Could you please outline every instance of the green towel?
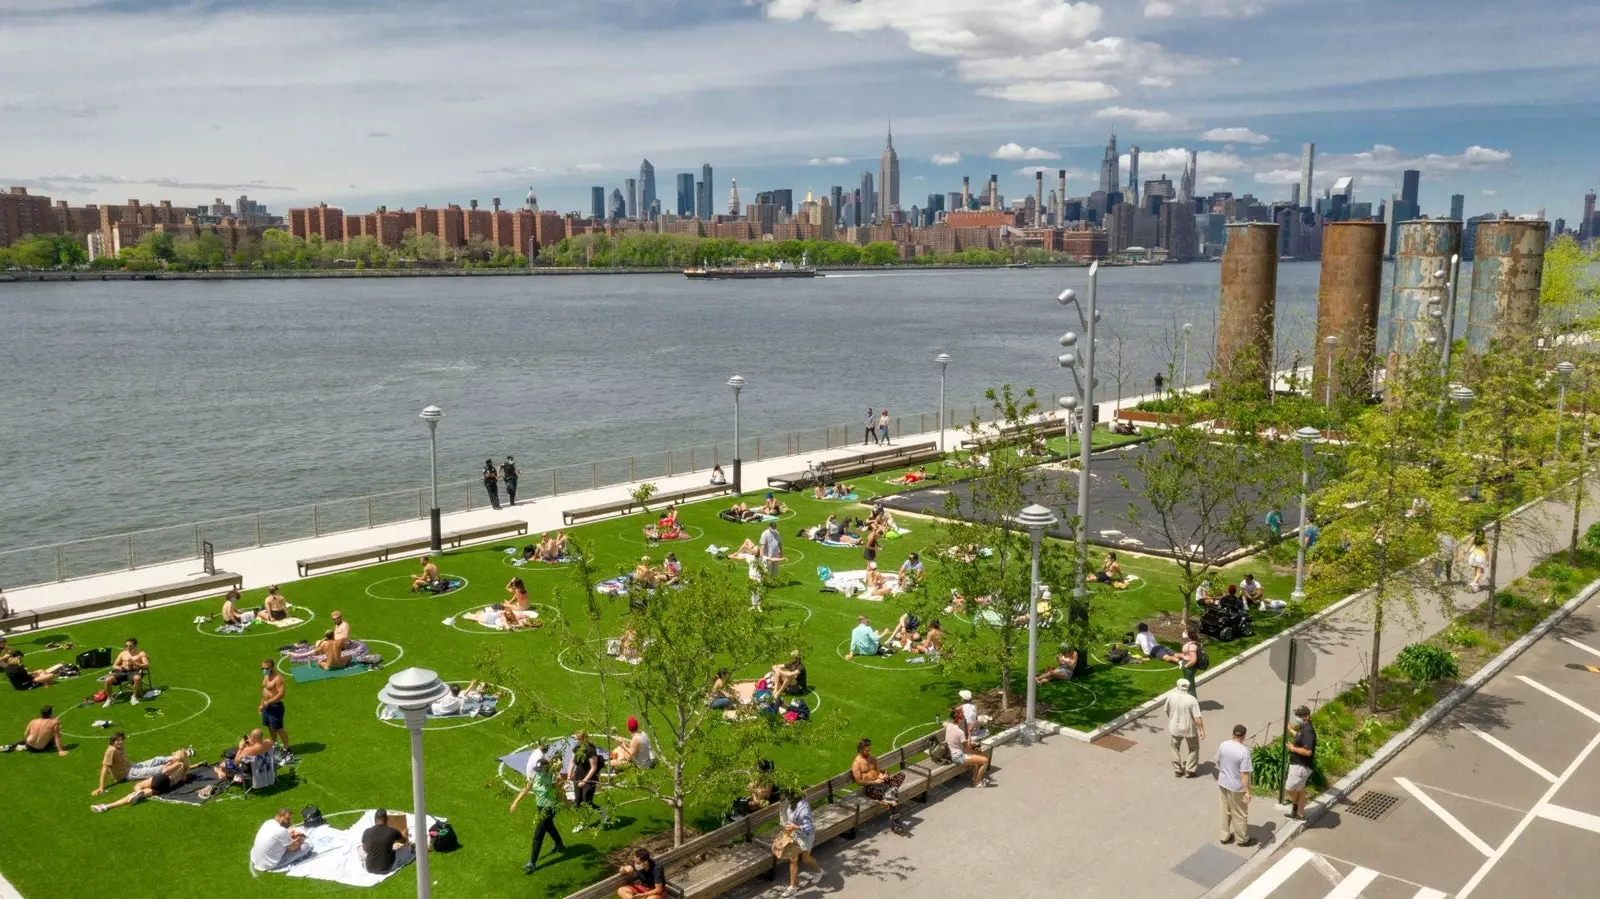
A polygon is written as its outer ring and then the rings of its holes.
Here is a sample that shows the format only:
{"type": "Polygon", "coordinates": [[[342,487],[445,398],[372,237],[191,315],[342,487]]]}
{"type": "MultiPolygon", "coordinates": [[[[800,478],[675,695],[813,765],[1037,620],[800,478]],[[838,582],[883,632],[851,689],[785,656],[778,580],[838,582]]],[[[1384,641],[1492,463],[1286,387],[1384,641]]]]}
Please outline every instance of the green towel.
{"type": "Polygon", "coordinates": [[[291,668],[291,675],[297,683],[305,683],[338,678],[364,673],[372,669],[356,662],[342,669],[326,670],[317,665],[303,664],[296,665],[291,668]]]}

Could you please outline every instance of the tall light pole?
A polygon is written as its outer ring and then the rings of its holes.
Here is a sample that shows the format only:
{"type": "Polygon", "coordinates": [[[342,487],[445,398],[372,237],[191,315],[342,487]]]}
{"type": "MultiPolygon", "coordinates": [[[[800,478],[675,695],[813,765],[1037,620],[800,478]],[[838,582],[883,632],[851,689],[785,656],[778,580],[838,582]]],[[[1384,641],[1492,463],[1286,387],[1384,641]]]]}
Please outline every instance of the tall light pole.
{"type": "Polygon", "coordinates": [[[410,735],[412,772],[413,812],[414,817],[410,832],[414,844],[417,873],[417,896],[421,899],[429,899],[431,892],[429,860],[422,731],[429,707],[436,701],[449,694],[449,689],[431,669],[408,668],[392,675],[378,694],[379,701],[400,708],[410,735]]]}
{"type": "MultiPolygon", "coordinates": [[[[1071,373],[1079,395],[1063,397],[1059,404],[1069,411],[1080,409],[1080,432],[1079,437],[1080,465],[1078,495],[1078,520],[1077,536],[1078,552],[1076,585],[1074,589],[1074,602],[1080,606],[1086,599],[1087,545],[1090,481],[1090,458],[1092,438],[1095,378],[1094,371],[1095,326],[1099,316],[1096,305],[1098,261],[1090,265],[1087,303],[1076,308],[1087,339],[1082,361],[1083,375],[1079,376],[1079,359],[1074,352],[1058,355],[1058,364],[1071,373]]],[[[1074,291],[1067,288],[1057,298],[1062,305],[1075,305],[1078,299],[1074,291]]],[[[1070,348],[1077,344],[1078,335],[1070,330],[1059,339],[1060,345],[1070,348]]]]}
{"type": "Polygon", "coordinates": [[[420,413],[420,417],[428,424],[430,436],[430,472],[431,478],[430,521],[430,547],[432,552],[442,552],[441,519],[437,489],[437,444],[436,440],[437,426],[443,415],[442,409],[435,405],[429,405],[420,413]]]}
{"type": "Polygon", "coordinates": [[[1023,744],[1032,744],[1037,738],[1036,708],[1038,621],[1038,607],[1041,594],[1040,571],[1040,551],[1045,530],[1057,524],[1058,520],[1050,509],[1038,504],[1031,504],[1016,515],[1015,522],[1029,530],[1032,545],[1031,566],[1031,588],[1028,615],[1028,670],[1026,684],[1026,714],[1022,736],[1023,744]]]}
{"type": "Polygon", "coordinates": [[[1189,385],[1188,374],[1188,360],[1190,339],[1193,328],[1193,323],[1185,323],[1182,325],[1183,339],[1182,372],[1182,390],[1186,392],[1189,385]]]}
{"type": "Polygon", "coordinates": [[[1562,429],[1562,422],[1565,412],[1565,399],[1567,386],[1571,376],[1576,370],[1576,366],[1568,361],[1562,361],[1555,366],[1559,385],[1559,389],[1556,428],[1554,438],[1554,452],[1556,464],[1559,464],[1560,459],[1559,455],[1562,429]]]}
{"type": "Polygon", "coordinates": [[[946,353],[939,353],[934,360],[939,367],[940,375],[939,408],[938,416],[939,448],[942,454],[945,450],[945,382],[946,368],[953,358],[946,353]]]}
{"type": "Polygon", "coordinates": [[[1463,448],[1464,428],[1464,415],[1476,397],[1475,391],[1462,385],[1458,385],[1450,391],[1450,397],[1456,404],[1461,414],[1458,420],[1458,451],[1463,448]]]}
{"type": "Polygon", "coordinates": [[[1325,406],[1331,410],[1334,369],[1334,349],[1338,342],[1338,336],[1329,334],[1323,341],[1328,348],[1328,356],[1325,389],[1325,406]]]}
{"type": "Polygon", "coordinates": [[[740,456],[740,435],[739,402],[740,394],[747,381],[741,376],[736,374],[727,380],[727,385],[733,389],[734,399],[734,449],[732,482],[734,495],[742,495],[742,464],[740,456]]]}
{"type": "Polygon", "coordinates": [[[1321,439],[1321,433],[1318,429],[1307,426],[1297,430],[1295,435],[1300,442],[1302,453],[1302,488],[1300,496],[1300,525],[1297,537],[1298,545],[1295,586],[1290,599],[1297,603],[1304,601],[1305,531],[1307,520],[1307,510],[1309,487],[1309,465],[1315,453],[1315,446],[1321,439]]]}

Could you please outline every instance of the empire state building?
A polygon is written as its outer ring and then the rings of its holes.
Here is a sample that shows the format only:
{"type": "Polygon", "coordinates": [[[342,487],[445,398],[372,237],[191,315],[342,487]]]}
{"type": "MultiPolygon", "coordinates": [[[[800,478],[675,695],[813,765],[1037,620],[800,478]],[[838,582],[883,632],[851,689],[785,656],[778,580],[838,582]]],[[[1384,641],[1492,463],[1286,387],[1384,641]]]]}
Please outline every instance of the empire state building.
{"type": "Polygon", "coordinates": [[[892,126],[888,133],[886,147],[881,157],[878,184],[879,191],[878,214],[881,221],[887,222],[892,220],[891,212],[900,206],[900,168],[898,156],[892,144],[892,126]]]}

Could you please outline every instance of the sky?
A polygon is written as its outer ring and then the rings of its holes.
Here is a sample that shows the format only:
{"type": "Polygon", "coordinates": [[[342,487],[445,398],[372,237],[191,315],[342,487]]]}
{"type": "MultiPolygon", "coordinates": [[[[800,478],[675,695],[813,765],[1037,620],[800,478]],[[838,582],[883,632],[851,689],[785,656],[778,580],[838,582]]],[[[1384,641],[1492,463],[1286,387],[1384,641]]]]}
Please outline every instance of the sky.
{"type": "Polygon", "coordinates": [[[543,209],[589,211],[589,186],[619,187],[649,157],[665,208],[675,207],[675,174],[712,164],[717,208],[724,209],[731,178],[748,204],[759,189],[853,187],[877,165],[891,119],[902,168],[902,207],[997,175],[1008,198],[1031,193],[1034,168],[1067,169],[1069,196],[1092,192],[1107,136],[1142,147],[1141,178],[1178,177],[1187,150],[1199,150],[1199,189],[1287,200],[1304,141],[1316,143],[1316,192],[1351,174],[1358,202],[1387,199],[1405,168],[1420,168],[1422,213],[1447,214],[1451,193],[1465,194],[1467,214],[1504,211],[1577,221],[1584,191],[1600,185],[1599,3],[1577,0],[1150,0],[471,0],[0,0],[0,182],[76,203],[168,200],[189,206],[247,193],[276,211],[323,202],[358,211],[499,198],[517,206],[532,186],[543,209]]]}

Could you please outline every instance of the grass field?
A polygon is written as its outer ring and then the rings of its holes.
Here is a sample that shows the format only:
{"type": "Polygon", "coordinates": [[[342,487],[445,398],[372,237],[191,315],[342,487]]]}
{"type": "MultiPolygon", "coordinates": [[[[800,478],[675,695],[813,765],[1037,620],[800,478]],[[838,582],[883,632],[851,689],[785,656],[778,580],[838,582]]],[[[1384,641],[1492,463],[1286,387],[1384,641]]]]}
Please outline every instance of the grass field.
{"type": "MultiPolygon", "coordinates": [[[[462,590],[439,598],[408,594],[411,559],[289,583],[283,591],[308,623],[290,631],[221,636],[193,619],[216,611],[219,602],[187,603],[35,634],[11,635],[32,668],[70,659],[83,647],[118,645],[135,635],[152,658],[153,681],[166,692],[141,706],[76,706],[98,687],[88,676],[0,700],[0,732],[15,740],[41,703],[53,703],[62,721],[70,756],[11,754],[0,759],[0,782],[15,829],[0,845],[0,870],[27,897],[172,897],[234,895],[319,896],[354,888],[275,875],[252,875],[246,858],[255,829],[279,806],[317,805],[325,812],[410,807],[408,747],[404,728],[378,720],[375,695],[387,675],[381,671],[289,686],[287,729],[300,764],[271,794],[239,799],[236,791],[201,807],[150,802],[96,816],[88,808],[109,730],[89,726],[102,717],[129,734],[128,755],[135,761],[191,744],[209,762],[258,722],[259,663],[287,642],[318,638],[336,608],[391,666],[424,665],[452,682],[472,679],[479,650],[498,645],[547,701],[563,711],[552,719],[551,734],[566,733],[597,706],[596,677],[567,666],[554,626],[506,635],[446,617],[505,598],[504,583],[520,574],[545,617],[577,612],[582,600],[565,567],[512,568],[505,542],[446,554],[441,571],[468,581],[462,590]],[[46,652],[42,645],[65,638],[77,645],[71,651],[46,652]]],[[[860,551],[799,541],[793,531],[847,505],[785,494],[795,513],[780,524],[789,559],[767,606],[800,626],[816,716],[847,720],[849,737],[829,753],[778,750],[775,763],[811,783],[847,768],[856,736],[870,736],[881,749],[928,732],[962,687],[990,689],[994,679],[953,679],[937,666],[909,665],[897,658],[845,661],[842,648],[857,615],[865,611],[877,626],[891,625],[899,603],[871,603],[818,591],[815,568],[862,568],[860,551]]],[[[514,816],[506,811],[518,773],[502,771],[496,759],[527,742],[499,718],[433,723],[426,738],[430,811],[454,821],[464,848],[433,860],[437,896],[559,895],[603,875],[607,853],[670,825],[665,807],[620,789],[601,792],[617,823],[607,831],[568,836],[569,849],[528,878],[521,871],[534,818],[531,801],[514,816]]],[[[1167,666],[1099,666],[1077,681],[1040,689],[1051,718],[1074,727],[1093,727],[1173,685],[1167,666]]],[[[1120,630],[1179,606],[1175,569],[1164,561],[1127,556],[1124,567],[1144,580],[1131,590],[1097,592],[1096,611],[1107,627],[1120,630]]],[[[620,572],[647,552],[658,561],[667,547],[646,548],[641,531],[644,515],[571,528],[602,578],[620,572]]],[[[730,524],[715,516],[726,503],[714,500],[679,510],[692,539],[671,544],[689,571],[715,563],[704,551],[709,544],[736,545],[760,526],[730,524]]],[[[901,519],[911,534],[886,543],[879,562],[887,571],[937,538],[934,522],[901,519]]],[[[413,892],[415,874],[409,870],[366,892],[385,897],[413,892]]],[[[1287,596],[1290,584],[1261,564],[1252,568],[1273,596],[1287,596]]],[[[896,489],[878,475],[856,481],[862,495],[896,489]]],[[[1250,645],[1241,641],[1210,647],[1214,665],[1250,645]]],[[[706,827],[726,805],[692,809],[691,820],[706,827]]],[[[1262,637],[1289,621],[1263,622],[1262,637]]],[[[632,710],[614,709],[616,727],[632,710]]],[[[264,591],[247,593],[247,604],[257,604],[264,591]]],[[[562,815],[564,834],[576,818],[562,815]]],[[[617,600],[615,622],[627,603],[617,600]]]]}

